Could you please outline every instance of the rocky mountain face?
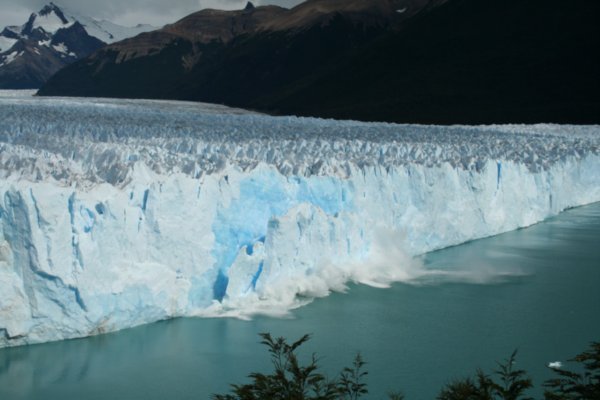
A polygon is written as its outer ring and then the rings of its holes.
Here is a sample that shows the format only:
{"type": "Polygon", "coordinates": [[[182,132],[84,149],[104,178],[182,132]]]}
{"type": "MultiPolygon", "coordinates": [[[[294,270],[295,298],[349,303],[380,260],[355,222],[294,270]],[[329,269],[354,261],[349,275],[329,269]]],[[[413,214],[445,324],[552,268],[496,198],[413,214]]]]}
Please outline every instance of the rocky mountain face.
{"type": "MultiPolygon", "coordinates": [[[[273,6],[256,7],[250,2],[243,10],[227,11],[209,9],[201,10],[159,30],[148,32],[103,48],[82,62],[66,70],[41,89],[40,94],[87,95],[99,95],[113,97],[183,98],[221,101],[210,94],[208,88],[201,88],[193,82],[201,75],[200,80],[205,81],[203,73],[207,68],[230,69],[231,65],[224,65],[230,53],[238,51],[253,62],[237,64],[242,70],[233,80],[239,78],[274,86],[308,73],[328,59],[337,57],[350,49],[359,47],[384,33],[399,27],[402,21],[435,4],[444,2],[438,0],[310,0],[292,9],[273,6]],[[257,81],[252,75],[261,71],[251,69],[259,64],[278,71],[277,76],[265,76],[257,81]]],[[[238,94],[219,87],[218,92],[239,98],[238,94]]]]}
{"type": "Polygon", "coordinates": [[[243,11],[202,10],[164,28],[112,44],[59,72],[40,91],[40,95],[59,95],[181,99],[220,103],[272,113],[400,122],[441,123],[559,122],[584,123],[600,122],[600,85],[599,70],[600,26],[596,22],[600,14],[600,3],[590,0],[573,0],[567,5],[557,0],[397,0],[309,0],[290,10],[274,6],[256,7],[249,3],[243,11]]]}
{"type": "Polygon", "coordinates": [[[65,66],[90,54],[108,43],[155,28],[143,24],[133,28],[122,27],[106,21],[98,21],[88,17],[78,15],[51,3],[37,13],[33,13],[25,24],[18,26],[9,26],[0,32],[0,88],[9,89],[39,88],[49,77],[65,66]]]}

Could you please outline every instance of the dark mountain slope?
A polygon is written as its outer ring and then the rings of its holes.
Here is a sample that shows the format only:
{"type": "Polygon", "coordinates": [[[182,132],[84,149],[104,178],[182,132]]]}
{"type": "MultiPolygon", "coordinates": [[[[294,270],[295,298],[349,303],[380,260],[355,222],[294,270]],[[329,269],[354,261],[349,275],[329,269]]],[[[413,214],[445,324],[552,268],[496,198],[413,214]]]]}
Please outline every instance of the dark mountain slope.
{"type": "Polygon", "coordinates": [[[412,21],[402,32],[390,34],[340,62],[327,73],[315,79],[314,83],[274,102],[254,104],[259,109],[276,105],[277,112],[342,118],[433,123],[555,122],[600,123],[600,57],[596,49],[600,49],[600,4],[591,0],[577,0],[566,3],[553,0],[501,1],[453,0],[448,4],[412,21]]]}
{"type": "Polygon", "coordinates": [[[419,9],[442,0],[345,0],[343,9],[337,10],[338,0],[312,0],[290,10],[274,6],[254,7],[250,4],[246,9],[236,11],[202,10],[160,30],[143,34],[106,47],[59,73],[39,91],[40,95],[71,95],[121,97],[186,98],[228,102],[225,88],[218,85],[242,80],[248,89],[239,88],[236,92],[227,91],[230,95],[243,100],[247,91],[266,90],[260,86],[268,85],[271,90],[312,72],[327,60],[340,55],[347,49],[363,45],[374,37],[397,27],[406,17],[395,11],[397,7],[410,5],[413,16],[419,9]],[[228,60],[237,57],[245,58],[236,66],[228,64],[228,60]],[[211,84],[214,73],[225,80],[211,84]],[[261,68],[266,65],[267,71],[253,70],[253,65],[261,68]],[[229,71],[237,76],[227,77],[223,71],[229,71]],[[272,69],[278,71],[277,77],[268,72],[272,69]],[[211,87],[202,87],[207,82],[211,87]],[[218,94],[218,99],[209,93],[218,94]]]}
{"type": "Polygon", "coordinates": [[[179,97],[191,100],[209,101],[278,112],[293,113],[290,107],[286,110],[280,109],[279,104],[305,88],[311,91],[316,81],[322,76],[334,76],[335,72],[347,57],[358,49],[366,46],[387,31],[377,27],[365,28],[339,16],[332,20],[325,26],[316,25],[294,36],[292,41],[288,32],[267,33],[238,39],[214,56],[212,60],[197,64],[189,74],[189,79],[177,87],[173,93],[179,97]]]}
{"type": "Polygon", "coordinates": [[[214,102],[262,110],[274,113],[402,122],[443,123],[557,122],[600,123],[600,64],[597,50],[600,46],[600,3],[593,0],[572,0],[568,2],[553,0],[451,0],[447,2],[414,2],[412,12],[396,2],[374,22],[371,12],[361,21],[361,12],[327,12],[325,19],[319,9],[308,18],[308,7],[317,4],[332,6],[337,0],[313,0],[286,12],[281,11],[257,28],[223,40],[202,42],[169,32],[158,33],[175,35],[153,53],[123,62],[118,61],[120,49],[106,49],[60,72],[41,90],[40,94],[170,98],[214,102]]]}

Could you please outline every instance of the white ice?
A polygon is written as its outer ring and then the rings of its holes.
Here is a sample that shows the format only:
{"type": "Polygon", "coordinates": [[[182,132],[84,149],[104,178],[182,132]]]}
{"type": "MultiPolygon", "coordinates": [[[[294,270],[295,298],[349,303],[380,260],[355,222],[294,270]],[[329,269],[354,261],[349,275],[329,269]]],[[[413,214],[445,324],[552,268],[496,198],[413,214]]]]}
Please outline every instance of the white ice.
{"type": "Polygon", "coordinates": [[[280,315],[332,290],[343,290],[348,280],[383,287],[395,281],[412,282],[432,273],[415,261],[414,255],[534,224],[565,209],[600,200],[600,126],[421,126],[269,116],[213,105],[169,101],[39,98],[13,91],[0,94],[0,346],[10,346],[98,334],[176,316],[224,316],[249,317],[257,313],[280,315]]]}
{"type": "Polygon", "coordinates": [[[548,367],[552,369],[558,369],[562,368],[562,362],[558,361],[556,361],[548,363],[548,367]]]}

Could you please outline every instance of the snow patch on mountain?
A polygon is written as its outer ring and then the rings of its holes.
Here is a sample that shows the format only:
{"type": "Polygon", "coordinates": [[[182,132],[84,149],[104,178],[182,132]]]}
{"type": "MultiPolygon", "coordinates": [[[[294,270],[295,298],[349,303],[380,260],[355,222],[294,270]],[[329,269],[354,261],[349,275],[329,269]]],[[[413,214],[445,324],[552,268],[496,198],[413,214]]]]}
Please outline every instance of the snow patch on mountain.
{"type": "Polygon", "coordinates": [[[14,61],[24,53],[22,52],[20,52],[14,51],[4,56],[1,56],[0,57],[2,57],[2,61],[0,64],[0,66],[8,65],[14,61]]]}
{"type": "Polygon", "coordinates": [[[56,45],[51,46],[56,50],[56,51],[62,53],[66,54],[68,53],[68,49],[64,43],[60,43],[56,45]]]}
{"type": "MultiPolygon", "coordinates": [[[[66,23],[56,16],[56,11],[52,12],[53,18],[47,17],[53,23],[45,23],[45,25],[39,24],[43,27],[47,25],[48,29],[52,29],[56,26],[63,27],[67,27],[76,22],[79,22],[90,36],[93,36],[108,44],[125,39],[126,38],[135,36],[141,33],[157,29],[157,28],[143,23],[133,27],[126,27],[104,20],[98,20],[73,11],[61,5],[57,5],[54,3],[49,3],[54,10],[58,10],[65,16],[66,23]]],[[[48,30],[44,28],[48,32],[56,32],[48,30]]]]}
{"type": "Polygon", "coordinates": [[[16,39],[9,38],[2,36],[0,36],[0,52],[4,52],[10,50],[11,48],[17,41],[16,39]]]}
{"type": "Polygon", "coordinates": [[[95,37],[108,44],[123,40],[127,38],[136,36],[141,33],[158,29],[158,28],[148,24],[141,24],[131,27],[122,26],[106,20],[98,20],[78,14],[67,11],[69,18],[79,21],[90,35],[95,37]]]}
{"type": "Polygon", "coordinates": [[[394,281],[417,282],[440,272],[425,268],[413,257],[428,251],[530,225],[570,207],[600,201],[600,127],[555,125],[516,126],[418,126],[266,116],[214,105],[164,101],[57,98],[33,98],[14,92],[0,92],[0,332],[0,347],[93,335],[177,316],[233,316],[246,318],[258,313],[282,315],[316,297],[327,295],[332,290],[343,290],[349,280],[382,287],[394,281]]]}
{"type": "Polygon", "coordinates": [[[0,73],[0,88],[35,88],[43,85],[47,79],[69,63],[87,56],[101,47],[105,44],[124,39],[155,28],[148,25],[139,25],[135,27],[123,27],[107,21],[101,21],[73,12],[66,8],[60,7],[53,3],[49,3],[38,12],[31,15],[26,23],[20,26],[10,26],[0,31],[0,68],[8,65],[18,58],[21,62],[8,68],[1,68],[0,73]],[[19,51],[14,54],[13,49],[19,51]]]}
{"type": "Polygon", "coordinates": [[[33,20],[33,29],[38,28],[42,28],[46,32],[52,34],[56,33],[59,29],[66,28],[72,25],[75,21],[73,20],[69,21],[62,13],[59,8],[50,3],[51,5],[44,8],[40,13],[36,14],[33,20]]]}
{"type": "Polygon", "coordinates": [[[107,44],[122,40],[129,37],[135,36],[140,33],[157,29],[158,28],[143,23],[133,27],[126,27],[104,20],[99,20],[74,12],[67,8],[55,4],[51,2],[40,11],[32,14],[28,22],[23,25],[6,27],[4,31],[0,35],[0,51],[7,51],[20,38],[28,38],[36,30],[41,30],[51,38],[59,29],[66,29],[72,26],[76,23],[80,23],[89,35],[94,37],[107,44]]]}

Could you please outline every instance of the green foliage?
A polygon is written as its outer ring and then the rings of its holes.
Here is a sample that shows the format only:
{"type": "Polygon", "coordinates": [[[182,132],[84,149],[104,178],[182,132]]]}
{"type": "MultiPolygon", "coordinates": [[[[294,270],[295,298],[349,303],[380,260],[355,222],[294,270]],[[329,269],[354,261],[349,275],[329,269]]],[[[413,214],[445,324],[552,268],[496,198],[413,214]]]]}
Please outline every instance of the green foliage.
{"type": "Polygon", "coordinates": [[[493,383],[493,390],[499,399],[508,400],[532,400],[532,398],[525,398],[521,397],[526,390],[533,387],[531,379],[529,378],[524,370],[516,369],[518,370],[513,369],[516,359],[517,352],[516,349],[504,363],[498,363],[499,369],[494,372],[500,377],[501,384],[493,383]]]}
{"type": "Polygon", "coordinates": [[[368,393],[367,386],[363,381],[367,373],[364,369],[365,363],[359,353],[355,358],[352,367],[347,367],[343,369],[338,380],[328,380],[323,374],[318,371],[317,358],[313,355],[308,365],[304,366],[299,362],[296,352],[299,347],[310,339],[310,335],[305,335],[291,345],[282,337],[275,339],[268,333],[261,333],[262,342],[268,349],[274,370],[271,374],[251,373],[249,376],[253,382],[245,385],[232,385],[233,394],[219,395],[214,395],[213,400],[355,400],[368,393]]]}
{"type": "Polygon", "coordinates": [[[389,392],[388,395],[389,400],[403,400],[405,399],[404,395],[400,392],[389,392]]]}
{"type": "MultiPolygon", "coordinates": [[[[274,370],[271,374],[252,373],[248,376],[252,382],[244,385],[232,385],[232,394],[214,395],[212,400],[356,400],[369,392],[364,380],[368,373],[364,368],[366,364],[361,355],[357,354],[351,366],[343,368],[337,379],[330,380],[320,372],[317,357],[313,354],[307,365],[301,364],[296,353],[299,347],[310,339],[310,335],[304,335],[298,340],[290,344],[282,337],[275,339],[268,333],[261,333],[262,343],[267,347],[274,370]]],[[[525,370],[515,369],[517,352],[515,350],[509,358],[500,363],[494,372],[495,380],[478,368],[474,377],[456,380],[446,385],[437,396],[437,400],[532,400],[532,397],[524,397],[527,390],[534,387],[525,370]]],[[[547,381],[544,385],[547,389],[544,394],[546,400],[600,400],[600,342],[593,342],[589,350],[582,353],[570,360],[581,364],[582,373],[559,369],[552,369],[558,376],[547,381]]],[[[399,392],[393,392],[388,394],[390,400],[404,400],[404,395],[399,392]]]]}
{"type": "Polygon", "coordinates": [[[342,371],[338,385],[338,389],[341,394],[345,394],[348,399],[352,400],[356,400],[362,395],[368,393],[367,385],[361,380],[369,373],[363,370],[365,363],[359,352],[355,358],[352,367],[345,367],[342,371]]]}
{"type": "Polygon", "coordinates": [[[494,399],[492,391],[493,381],[486,375],[481,370],[477,370],[475,379],[467,378],[460,380],[456,380],[444,387],[438,396],[438,400],[492,400],[494,399]]]}
{"type": "Polygon", "coordinates": [[[498,363],[498,369],[494,372],[500,379],[499,383],[495,381],[478,368],[475,378],[466,378],[461,380],[457,380],[447,385],[442,390],[436,399],[441,400],[531,400],[531,398],[522,397],[527,389],[532,387],[532,381],[526,375],[524,370],[514,369],[514,367],[517,352],[515,350],[510,357],[502,363],[498,363]]]}
{"type": "Polygon", "coordinates": [[[595,342],[591,344],[590,349],[578,355],[569,361],[581,363],[584,371],[580,373],[556,368],[552,368],[553,372],[559,376],[546,381],[544,385],[547,389],[544,394],[546,400],[596,400],[600,399],[600,342],[595,342]]]}

